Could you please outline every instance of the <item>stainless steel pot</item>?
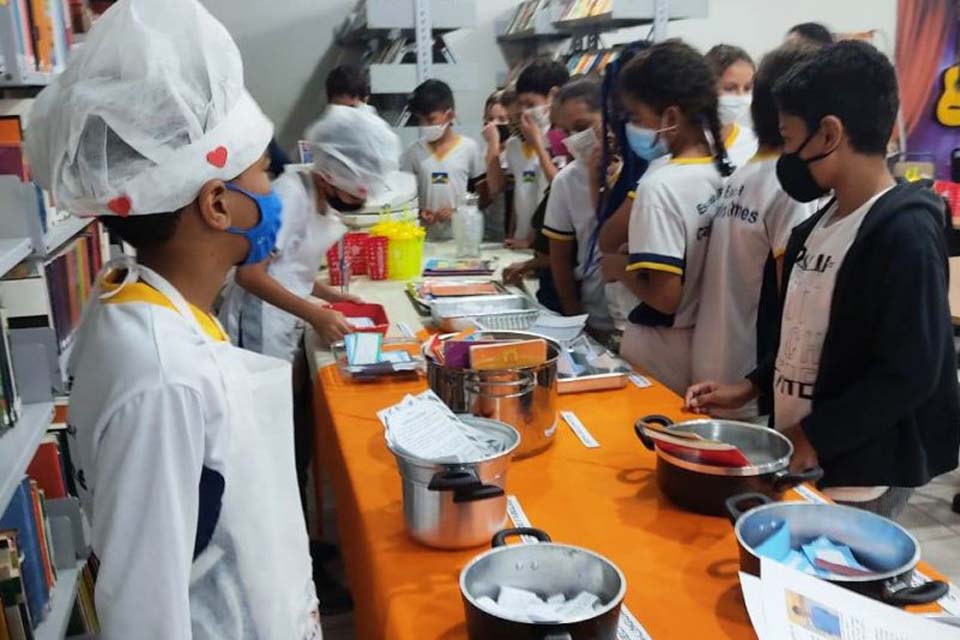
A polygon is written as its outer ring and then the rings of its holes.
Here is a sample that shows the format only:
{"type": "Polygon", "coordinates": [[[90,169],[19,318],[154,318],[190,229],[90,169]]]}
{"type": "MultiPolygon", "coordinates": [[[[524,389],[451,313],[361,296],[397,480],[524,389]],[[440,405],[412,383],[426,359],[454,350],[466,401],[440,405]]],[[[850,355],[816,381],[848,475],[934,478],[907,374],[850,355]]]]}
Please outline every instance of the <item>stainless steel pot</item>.
{"type": "Polygon", "coordinates": [[[653,415],[638,420],[635,425],[636,435],[647,448],[657,453],[657,479],[661,491],[677,504],[689,510],[709,515],[724,515],[726,511],[726,500],[733,496],[749,492],[758,492],[777,499],[788,489],[805,482],[817,482],[824,474],[819,466],[799,473],[792,473],[788,470],[794,447],[789,439],[772,429],[747,423],[724,420],[695,420],[674,424],[668,417],[653,415]],[[644,423],[653,423],[668,427],[673,431],[697,434],[707,439],[717,440],[737,446],[753,464],[746,467],[726,467],[701,464],[682,459],[661,450],[645,432],[644,423]]]}
{"type": "Polygon", "coordinates": [[[502,528],[506,520],[506,501],[505,492],[506,476],[512,455],[521,442],[520,436],[515,429],[501,422],[470,416],[460,416],[463,421],[500,439],[505,445],[504,450],[496,455],[475,461],[458,463],[437,462],[415,458],[388,445],[396,460],[402,481],[404,514],[406,529],[412,538],[428,546],[446,549],[468,548],[482,545],[496,532],[502,528]]]}
{"type": "Polygon", "coordinates": [[[498,371],[447,368],[441,366],[426,353],[428,385],[455,413],[466,413],[502,421],[516,428],[521,433],[522,441],[515,458],[529,457],[546,450],[550,445],[557,428],[557,359],[562,349],[556,342],[533,334],[518,332],[485,331],[476,333],[478,337],[496,340],[515,340],[546,339],[548,351],[547,361],[539,365],[498,371]]]}
{"type": "Polygon", "coordinates": [[[833,576],[827,581],[892,605],[901,606],[934,602],[948,593],[949,586],[941,581],[933,581],[914,587],[910,586],[913,572],[920,559],[920,545],[916,538],[897,523],[871,512],[843,505],[796,502],[774,503],[764,494],[751,493],[732,497],[727,501],[726,510],[734,526],[739,548],[741,571],[760,576],[760,557],[754,550],[773,533],[784,526],[789,529],[791,547],[796,548],[822,535],[837,543],[848,546],[860,564],[878,573],[870,576],[833,576]],[[745,505],[755,503],[761,504],[745,512],[745,505]]]}
{"type": "Polygon", "coordinates": [[[492,540],[492,549],[474,558],[460,573],[460,588],[465,610],[468,637],[472,640],[508,639],[515,640],[616,640],[621,606],[626,590],[626,577],[613,563],[596,553],[579,547],[553,543],[546,533],[537,529],[519,528],[502,530],[492,540]],[[560,624],[522,622],[498,616],[481,608],[477,603],[478,599],[485,596],[496,600],[501,586],[509,586],[536,592],[544,597],[561,592],[569,599],[584,591],[596,594],[604,606],[588,617],[560,624]],[[539,543],[506,546],[506,538],[515,535],[530,535],[539,539],[539,543]]]}

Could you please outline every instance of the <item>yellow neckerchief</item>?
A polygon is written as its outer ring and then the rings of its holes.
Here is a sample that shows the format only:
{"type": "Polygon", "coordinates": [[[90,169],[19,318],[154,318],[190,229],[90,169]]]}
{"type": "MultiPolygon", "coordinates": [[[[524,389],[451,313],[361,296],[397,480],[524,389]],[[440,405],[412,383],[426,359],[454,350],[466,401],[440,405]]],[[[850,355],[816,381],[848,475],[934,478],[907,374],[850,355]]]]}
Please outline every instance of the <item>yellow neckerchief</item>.
{"type": "MultiPolygon", "coordinates": [[[[103,304],[117,304],[141,302],[152,304],[170,309],[178,313],[176,308],[162,293],[142,282],[128,283],[107,299],[103,300],[103,304]]],[[[213,316],[188,303],[192,312],[205,333],[214,340],[222,342],[227,341],[227,336],[220,324],[213,316]]],[[[118,270],[106,273],[100,283],[100,288],[105,292],[115,291],[120,286],[118,270]]]]}
{"type": "Polygon", "coordinates": [[[427,144],[427,147],[431,154],[437,161],[441,161],[445,158],[461,144],[463,138],[459,135],[456,135],[452,143],[442,153],[438,153],[436,149],[427,144]]]}

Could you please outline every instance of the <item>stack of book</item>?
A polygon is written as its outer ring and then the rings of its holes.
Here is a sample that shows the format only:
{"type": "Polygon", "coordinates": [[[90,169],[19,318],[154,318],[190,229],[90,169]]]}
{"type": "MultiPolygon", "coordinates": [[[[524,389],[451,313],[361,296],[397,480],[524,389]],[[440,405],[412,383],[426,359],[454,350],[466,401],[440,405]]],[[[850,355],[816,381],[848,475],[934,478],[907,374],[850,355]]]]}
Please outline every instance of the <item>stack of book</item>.
{"type": "Polygon", "coordinates": [[[22,407],[22,403],[14,375],[9,337],[9,330],[5,313],[0,307],[0,436],[7,429],[14,427],[19,418],[22,407]]]}
{"type": "Polygon", "coordinates": [[[569,0],[561,14],[560,22],[598,16],[611,13],[612,9],[613,0],[569,0]]]}
{"type": "Polygon", "coordinates": [[[546,8],[550,4],[551,0],[526,0],[519,5],[506,29],[502,35],[513,35],[523,33],[532,32],[534,28],[535,17],[538,12],[546,8]]]}
{"type": "Polygon", "coordinates": [[[621,47],[616,47],[611,49],[583,52],[576,52],[570,55],[567,61],[567,68],[571,75],[595,73],[601,73],[606,66],[618,58],[621,52],[621,47]]]}
{"type": "MultiPolygon", "coordinates": [[[[79,515],[73,466],[70,458],[65,423],[55,423],[42,440],[23,478],[0,520],[0,638],[33,638],[33,631],[49,614],[60,570],[75,567],[78,558],[86,555],[87,551],[79,515]],[[62,517],[70,521],[70,542],[65,547],[58,535],[62,517]]],[[[68,635],[99,632],[99,624],[93,604],[93,583],[96,573],[96,564],[92,561],[83,568],[78,580],[78,595],[68,626],[68,635]]],[[[73,593],[56,592],[56,597],[73,597],[73,593]]]]}
{"type": "Polygon", "coordinates": [[[17,56],[17,61],[3,61],[4,71],[9,74],[15,63],[21,72],[13,76],[28,72],[53,73],[62,71],[66,64],[73,37],[71,9],[66,0],[9,0],[0,4],[5,5],[11,12],[17,56]]]}
{"type": "Polygon", "coordinates": [[[79,236],[45,266],[51,308],[56,334],[61,350],[67,346],[79,322],[82,310],[90,295],[97,275],[102,265],[99,223],[95,223],[79,236]]]}

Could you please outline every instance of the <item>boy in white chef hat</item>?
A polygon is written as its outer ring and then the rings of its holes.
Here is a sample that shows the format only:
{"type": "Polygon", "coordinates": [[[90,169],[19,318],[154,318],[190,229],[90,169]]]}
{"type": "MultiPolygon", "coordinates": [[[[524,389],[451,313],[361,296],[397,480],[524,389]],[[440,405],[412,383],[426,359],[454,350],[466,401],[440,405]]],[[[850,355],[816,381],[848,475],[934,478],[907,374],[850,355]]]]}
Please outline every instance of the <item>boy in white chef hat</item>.
{"type": "Polygon", "coordinates": [[[74,62],[36,99],[27,135],[28,152],[38,183],[52,190],[59,205],[79,215],[96,216],[137,250],[138,262],[128,259],[105,274],[79,328],[69,368],[73,379],[69,414],[80,495],[92,525],[92,546],[101,563],[95,593],[104,639],[301,639],[321,637],[306,532],[297,494],[294,467],[289,363],[231,347],[210,309],[229,268],[262,261],[274,247],[282,205],[270,186],[262,156],[272,136],[272,126],[243,87],[242,61],[229,33],[195,0],[121,0],[101,17],[74,62]]]}

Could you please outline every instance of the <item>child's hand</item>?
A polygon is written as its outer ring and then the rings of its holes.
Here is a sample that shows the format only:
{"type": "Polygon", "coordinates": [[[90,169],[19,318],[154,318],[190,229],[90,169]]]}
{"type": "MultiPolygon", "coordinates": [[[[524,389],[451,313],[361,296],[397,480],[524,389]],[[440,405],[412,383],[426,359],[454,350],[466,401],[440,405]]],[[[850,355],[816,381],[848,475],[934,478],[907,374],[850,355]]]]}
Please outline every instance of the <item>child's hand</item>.
{"type": "Polygon", "coordinates": [[[420,210],[420,218],[428,227],[436,222],[436,214],[432,211],[428,209],[422,208],[420,210]]]}
{"type": "Polygon", "coordinates": [[[528,271],[528,267],[527,262],[521,262],[512,264],[503,269],[503,281],[508,284],[520,284],[528,271]]]}
{"type": "Polygon", "coordinates": [[[521,121],[520,125],[522,134],[530,146],[537,147],[543,147],[543,133],[538,124],[531,114],[525,112],[521,114],[521,121]]]}
{"type": "Polygon", "coordinates": [[[499,156],[500,150],[500,142],[498,129],[496,123],[490,122],[485,125],[482,130],[482,134],[486,142],[489,152],[499,156]]]}
{"type": "Polygon", "coordinates": [[[532,242],[528,239],[507,238],[504,243],[504,247],[515,250],[521,250],[528,249],[532,246],[532,242]]]}
{"type": "Polygon", "coordinates": [[[695,384],[689,387],[685,395],[684,409],[695,413],[706,414],[715,409],[736,409],[741,407],[756,395],[755,388],[749,380],[744,380],[735,384],[720,384],[712,381],[695,384]]]}
{"type": "Polygon", "coordinates": [[[819,466],[818,455],[806,435],[801,426],[797,424],[782,430],[781,433],[790,439],[794,447],[794,451],[790,461],[790,471],[794,473],[799,473],[815,467],[819,466]]]}
{"type": "Polygon", "coordinates": [[[454,209],[447,207],[438,210],[434,212],[435,222],[449,222],[452,218],[453,213],[454,209]]]}
{"type": "Polygon", "coordinates": [[[628,255],[621,253],[614,254],[606,254],[601,257],[601,272],[606,282],[618,282],[624,276],[628,262],[628,255]]]}
{"type": "Polygon", "coordinates": [[[316,310],[309,322],[321,339],[323,343],[328,345],[343,339],[344,335],[353,332],[353,327],[349,323],[344,315],[338,311],[318,305],[316,310]]]}

